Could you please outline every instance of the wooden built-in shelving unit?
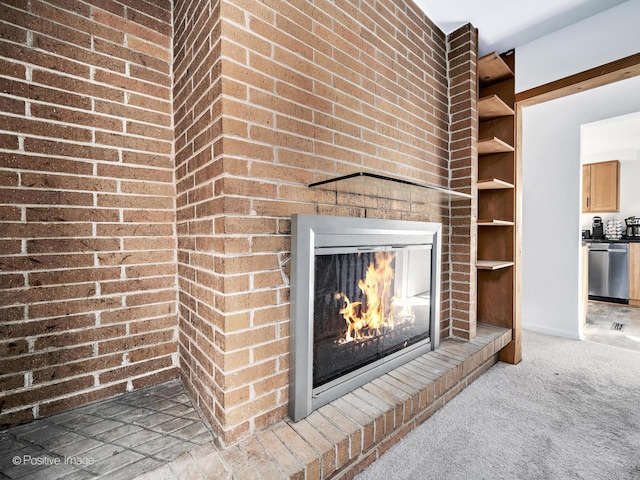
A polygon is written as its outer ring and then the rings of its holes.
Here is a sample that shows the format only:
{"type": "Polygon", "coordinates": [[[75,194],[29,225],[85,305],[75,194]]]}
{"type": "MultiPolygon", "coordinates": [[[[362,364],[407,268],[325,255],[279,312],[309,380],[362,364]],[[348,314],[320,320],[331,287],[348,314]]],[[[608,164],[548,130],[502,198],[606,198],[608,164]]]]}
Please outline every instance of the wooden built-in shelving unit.
{"type": "Polygon", "coordinates": [[[512,328],[514,340],[501,351],[499,359],[511,363],[518,363],[521,358],[521,336],[518,316],[516,275],[517,261],[516,233],[517,227],[516,194],[518,187],[516,175],[515,134],[515,83],[513,54],[498,55],[494,53],[480,58],[478,64],[479,97],[478,104],[479,134],[478,147],[478,217],[477,282],[478,288],[477,303],[478,307],[477,318],[479,322],[512,328]]]}

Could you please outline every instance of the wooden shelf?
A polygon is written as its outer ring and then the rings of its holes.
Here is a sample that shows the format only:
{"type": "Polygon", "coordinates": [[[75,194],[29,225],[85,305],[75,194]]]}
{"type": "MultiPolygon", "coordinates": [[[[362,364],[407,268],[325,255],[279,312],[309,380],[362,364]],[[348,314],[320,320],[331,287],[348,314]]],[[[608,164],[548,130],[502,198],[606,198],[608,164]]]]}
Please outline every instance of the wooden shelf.
{"type": "Polygon", "coordinates": [[[477,269],[482,270],[497,270],[510,267],[514,265],[514,261],[498,261],[482,260],[478,260],[476,264],[477,269]]]}
{"type": "Polygon", "coordinates": [[[490,179],[478,180],[477,185],[478,190],[485,190],[506,189],[513,189],[514,185],[505,181],[494,178],[490,179]]]}
{"type": "Polygon", "coordinates": [[[514,115],[514,110],[507,105],[497,94],[493,94],[479,99],[478,104],[478,112],[480,121],[507,116],[514,115]]]}
{"type": "Polygon", "coordinates": [[[477,193],[478,204],[476,269],[477,273],[477,319],[495,325],[512,329],[512,341],[499,352],[500,361],[516,364],[521,360],[520,292],[521,288],[519,273],[520,251],[520,235],[516,225],[522,216],[517,202],[520,174],[515,153],[518,140],[515,122],[515,51],[499,55],[494,52],[479,59],[477,71],[478,95],[478,150],[477,193]]]}
{"type": "Polygon", "coordinates": [[[494,83],[513,77],[514,75],[511,69],[497,53],[493,52],[482,57],[478,61],[478,80],[483,85],[494,83]]]}
{"type": "Polygon", "coordinates": [[[492,219],[483,219],[477,221],[477,225],[480,226],[513,226],[515,222],[511,221],[492,219]]]}
{"type": "Polygon", "coordinates": [[[478,139],[478,155],[488,155],[496,153],[500,153],[513,152],[514,148],[510,145],[496,137],[489,137],[491,138],[478,139]]]}

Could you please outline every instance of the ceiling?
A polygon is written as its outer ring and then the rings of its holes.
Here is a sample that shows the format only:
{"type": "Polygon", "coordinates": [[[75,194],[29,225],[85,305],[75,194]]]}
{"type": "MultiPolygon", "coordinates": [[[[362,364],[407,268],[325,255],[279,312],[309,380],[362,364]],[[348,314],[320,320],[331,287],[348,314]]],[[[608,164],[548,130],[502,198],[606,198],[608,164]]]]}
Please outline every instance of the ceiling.
{"type": "Polygon", "coordinates": [[[479,29],[479,56],[495,51],[501,53],[522,45],[625,2],[627,0],[535,0],[531,1],[519,0],[414,0],[417,4],[433,22],[437,24],[446,34],[469,22],[479,29]]]}
{"type": "MultiPolygon", "coordinates": [[[[628,0],[535,0],[531,1],[519,0],[414,0],[427,16],[447,34],[470,22],[479,30],[479,57],[492,52],[502,53],[525,44],[621,4],[628,0]]],[[[640,112],[634,114],[617,117],[583,125],[581,131],[581,157],[588,162],[602,159],[604,154],[622,160],[640,160],[640,112]]]]}

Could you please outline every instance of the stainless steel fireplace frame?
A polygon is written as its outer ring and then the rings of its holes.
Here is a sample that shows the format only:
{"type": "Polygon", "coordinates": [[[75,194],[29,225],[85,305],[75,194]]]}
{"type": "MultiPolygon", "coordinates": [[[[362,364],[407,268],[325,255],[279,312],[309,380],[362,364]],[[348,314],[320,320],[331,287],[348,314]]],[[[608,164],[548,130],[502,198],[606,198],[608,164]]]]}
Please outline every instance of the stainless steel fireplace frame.
{"type": "Polygon", "coordinates": [[[441,241],[442,229],[440,223],[310,215],[292,215],[291,313],[291,347],[289,416],[295,421],[299,421],[316,409],[391,370],[438,347],[439,339],[441,276],[441,241]],[[312,317],[313,313],[314,269],[316,248],[338,248],[351,247],[368,251],[418,246],[431,244],[431,278],[430,325],[429,338],[392,354],[319,387],[314,389],[312,385],[313,351],[312,317]]]}

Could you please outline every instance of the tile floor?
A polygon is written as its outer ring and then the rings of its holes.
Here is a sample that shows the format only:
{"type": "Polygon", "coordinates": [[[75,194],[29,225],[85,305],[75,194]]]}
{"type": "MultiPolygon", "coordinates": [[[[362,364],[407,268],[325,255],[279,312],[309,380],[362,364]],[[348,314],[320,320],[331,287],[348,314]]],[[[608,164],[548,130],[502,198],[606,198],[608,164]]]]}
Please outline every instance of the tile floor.
{"type": "Polygon", "coordinates": [[[92,479],[127,480],[171,462],[184,453],[195,450],[201,445],[212,443],[214,436],[193,407],[180,381],[175,380],[169,382],[15,427],[0,432],[0,479],[40,480],[81,480],[92,479]]]}
{"type": "Polygon", "coordinates": [[[584,331],[586,340],[615,346],[633,350],[640,351],[640,307],[631,307],[627,305],[597,302],[589,302],[586,327],[584,331]],[[614,323],[621,324],[623,328],[620,330],[612,328],[614,323]]]}

